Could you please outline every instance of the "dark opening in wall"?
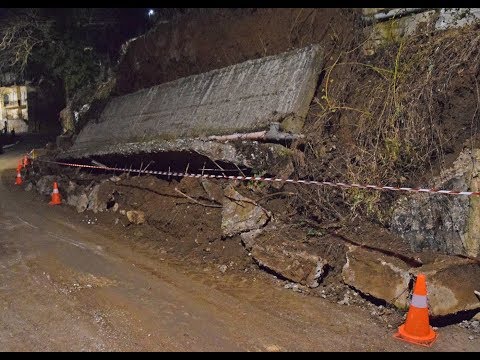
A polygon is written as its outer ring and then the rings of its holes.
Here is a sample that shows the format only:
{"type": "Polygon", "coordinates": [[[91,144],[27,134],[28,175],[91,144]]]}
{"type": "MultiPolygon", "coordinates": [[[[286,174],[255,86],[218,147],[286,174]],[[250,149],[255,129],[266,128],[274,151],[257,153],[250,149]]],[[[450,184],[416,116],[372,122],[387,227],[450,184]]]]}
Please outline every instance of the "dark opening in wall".
{"type": "MultiPolygon", "coordinates": [[[[215,161],[207,157],[194,152],[180,151],[176,152],[146,153],[125,156],[117,154],[115,155],[93,156],[88,160],[87,159],[71,160],[73,162],[86,165],[95,165],[90,161],[93,160],[108,167],[113,167],[117,168],[154,170],[159,171],[184,172],[199,174],[211,174],[220,175],[223,173],[226,175],[244,175],[248,176],[252,175],[252,170],[243,166],[236,166],[235,164],[222,161],[215,161]]],[[[99,168],[98,171],[103,171],[99,168]]]]}

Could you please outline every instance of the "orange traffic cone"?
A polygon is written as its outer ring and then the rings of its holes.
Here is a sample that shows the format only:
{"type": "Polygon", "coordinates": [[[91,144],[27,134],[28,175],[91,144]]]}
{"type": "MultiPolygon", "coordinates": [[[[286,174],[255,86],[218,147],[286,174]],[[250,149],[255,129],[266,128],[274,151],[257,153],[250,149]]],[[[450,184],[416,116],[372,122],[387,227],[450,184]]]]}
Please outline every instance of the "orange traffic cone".
{"type": "Polygon", "coordinates": [[[51,197],[51,201],[48,203],[51,205],[60,205],[61,203],[61,197],[58,189],[58,185],[57,182],[54,182],[53,187],[53,192],[51,197]]]}
{"type": "Polygon", "coordinates": [[[426,346],[430,346],[436,339],[437,335],[429,324],[429,317],[427,303],[427,297],[426,278],[424,274],[418,274],[415,284],[410,306],[405,323],[400,326],[394,337],[412,343],[426,346]]]}
{"type": "Polygon", "coordinates": [[[19,169],[17,169],[17,173],[16,178],[15,185],[22,185],[23,181],[21,175],[21,173],[19,169]]]}

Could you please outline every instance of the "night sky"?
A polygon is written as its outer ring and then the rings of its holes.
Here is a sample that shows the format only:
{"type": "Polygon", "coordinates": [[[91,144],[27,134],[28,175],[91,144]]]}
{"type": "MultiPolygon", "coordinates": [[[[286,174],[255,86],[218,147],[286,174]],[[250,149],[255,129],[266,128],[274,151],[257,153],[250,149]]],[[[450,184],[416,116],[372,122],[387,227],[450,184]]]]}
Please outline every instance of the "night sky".
{"type": "MultiPolygon", "coordinates": [[[[116,57],[121,44],[130,38],[143,34],[149,27],[153,25],[156,16],[148,16],[149,8],[38,8],[38,12],[44,17],[54,21],[56,26],[60,32],[69,32],[69,35],[77,38],[81,41],[85,41],[95,48],[100,53],[107,54],[111,57],[116,57]]],[[[0,8],[0,22],[29,10],[27,9],[0,8]]],[[[161,9],[154,9],[156,15],[162,12],[161,9]]]]}

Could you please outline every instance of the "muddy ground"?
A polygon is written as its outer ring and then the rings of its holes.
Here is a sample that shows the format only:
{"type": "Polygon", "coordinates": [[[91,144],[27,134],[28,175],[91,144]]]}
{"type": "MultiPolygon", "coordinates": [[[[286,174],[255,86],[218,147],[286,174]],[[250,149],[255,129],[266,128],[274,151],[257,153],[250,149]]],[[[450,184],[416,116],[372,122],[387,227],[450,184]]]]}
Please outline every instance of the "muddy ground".
{"type": "MultiPolygon", "coordinates": [[[[431,118],[439,121],[424,138],[433,140],[437,134],[444,133],[447,144],[412,142],[411,153],[422,155],[424,163],[409,154],[398,155],[388,146],[373,149],[370,145],[371,119],[397,120],[398,111],[388,118],[391,98],[384,89],[391,89],[390,78],[371,71],[369,64],[393,71],[399,44],[390,44],[371,57],[361,54],[359,27],[354,27],[356,18],[352,12],[339,9],[237,9],[188,14],[165,24],[133,44],[119,65],[115,94],[122,94],[171,80],[318,42],[326,48],[326,64],[306,123],[307,143],[293,145],[306,153],[296,163],[296,176],[323,179],[366,183],[418,186],[450,163],[467,144],[476,128],[476,97],[473,91],[478,69],[454,69],[459,72],[443,88],[442,96],[424,97],[443,80],[441,73],[419,91],[408,91],[420,74],[407,72],[419,49],[435,50],[434,41],[449,45],[435,57],[427,51],[423,60],[435,59],[435,64],[451,64],[446,58],[450,52],[462,57],[465,50],[455,38],[466,34],[447,35],[448,43],[440,36],[412,38],[402,59],[406,59],[398,89],[407,89],[399,98],[407,112],[398,119],[430,119],[417,109],[429,109],[431,118]],[[330,103],[325,104],[325,73],[329,76],[330,103]],[[426,150],[424,146],[437,146],[443,152],[426,150]],[[362,112],[385,115],[362,118],[362,112]],[[337,64],[330,75],[328,71],[333,63],[337,64]],[[371,153],[379,158],[372,162],[371,153]]],[[[263,309],[272,301],[261,295],[267,288],[285,292],[300,300],[293,307],[300,308],[313,301],[326,302],[345,316],[360,313],[383,329],[382,336],[393,331],[403,321],[404,312],[346,286],[341,280],[341,269],[346,264],[345,249],[352,244],[402,256],[413,263],[435,257],[431,252],[413,253],[405,242],[389,233],[385,227],[388,221],[375,206],[392,205],[395,197],[385,193],[377,198],[374,193],[346,193],[341,190],[305,191],[287,186],[279,190],[252,184],[237,184],[235,189],[272,213],[277,222],[275,232],[261,236],[265,244],[286,243],[298,250],[307,248],[327,258],[329,265],[326,278],[314,289],[287,280],[277,273],[262,266],[256,261],[239,236],[224,238],[222,231],[221,200],[210,197],[200,182],[131,175],[68,170],[64,168],[46,167],[42,173],[57,176],[63,195],[70,186],[91,187],[101,183],[99,198],[103,212],[87,210],[79,214],[72,208],[47,211],[49,217],[68,216],[69,222],[114,240],[112,247],[146,259],[136,264],[156,278],[163,275],[150,267],[160,263],[183,269],[206,286],[218,289],[233,296],[245,296],[263,309]],[[141,211],[145,216],[145,223],[135,224],[128,220],[126,211],[141,211]]],[[[431,321],[446,334],[465,328],[466,338],[456,338],[461,349],[478,349],[478,324],[471,321],[446,326],[444,321],[431,321]]],[[[48,188],[44,196],[26,191],[22,196],[31,204],[48,202],[48,188]]],[[[391,128],[379,122],[376,129],[390,142],[391,128]]],[[[374,342],[371,348],[359,344],[349,345],[352,349],[386,349],[374,342]]],[[[335,323],[334,315],[322,312],[327,322],[335,323]]],[[[70,277],[58,270],[59,283],[70,277]]],[[[425,69],[418,67],[421,76],[427,76],[425,61],[425,69]]],[[[7,191],[21,192],[8,183],[7,191]]],[[[477,64],[468,58],[462,60],[464,64],[477,64]]],[[[290,343],[282,351],[297,348],[290,343]]],[[[351,328],[342,335],[353,337],[351,328]]],[[[334,343],[333,350],[345,350],[334,343]]],[[[34,270],[43,266],[28,264],[34,270]]],[[[356,328],[362,328],[365,324],[359,321],[356,328]]],[[[94,241],[95,235],[90,235],[87,241],[94,241]]],[[[311,344],[304,343],[300,348],[308,348],[311,344]]],[[[407,149],[402,142],[397,149],[407,149]]],[[[274,304],[280,308],[285,305],[280,302],[274,304]]],[[[219,181],[216,186],[226,187],[219,181]]],[[[57,261],[50,258],[48,264],[57,261]]]]}
{"type": "MultiPolygon", "coordinates": [[[[357,292],[347,288],[320,287],[314,292],[281,279],[258,268],[237,238],[222,239],[219,230],[218,208],[211,208],[195,204],[175,191],[175,187],[205,203],[214,204],[201,197],[196,186],[146,177],[131,177],[109,184],[118,191],[119,209],[95,213],[91,211],[77,213],[74,208],[65,205],[54,207],[46,205],[50,197],[26,190],[27,182],[19,188],[13,185],[14,167],[20,154],[10,152],[0,159],[3,168],[0,200],[1,208],[0,263],[2,267],[0,296],[3,313],[0,330],[1,348],[7,350],[245,350],[268,351],[303,350],[397,350],[427,350],[393,339],[392,334],[403,321],[403,314],[393,309],[365,302],[357,292]],[[128,206],[151,211],[147,213],[147,223],[140,225],[129,224],[120,211],[128,206]]],[[[456,325],[439,328],[440,339],[430,350],[478,350],[478,336],[474,328],[466,329],[456,325]]]]}
{"type": "MultiPolygon", "coordinates": [[[[59,181],[64,202],[77,207],[83,222],[90,226],[99,225],[108,227],[120,237],[134,240],[136,245],[154,256],[162,258],[168,255],[197,266],[213,269],[221,274],[228,273],[273,278],[278,285],[306,295],[323,298],[335,303],[358,306],[369,311],[393,327],[405,314],[387,302],[363,293],[346,285],[341,275],[347,259],[346,252],[351,246],[362,247],[373,254],[390,256],[414,267],[433,262],[438,255],[429,251],[412,252],[408,244],[382,227],[368,222],[356,221],[346,225],[335,224],[320,228],[293,211],[288,204],[293,189],[286,186],[282,191],[252,183],[234,183],[236,190],[270,213],[272,217],[256,241],[263,247],[268,246],[285,250],[319,255],[328,264],[319,281],[320,286],[310,286],[301,280],[292,281],[288,274],[265,266],[240,235],[226,236],[222,228],[224,200],[224,190],[230,183],[220,180],[178,179],[153,176],[106,172],[101,170],[82,170],[36,162],[26,175],[26,190],[38,190],[42,179],[48,178],[46,189],[40,186],[46,202],[51,192],[49,181],[59,181]],[[79,194],[95,194],[93,201],[89,195],[89,204],[84,203],[82,208],[79,194]],[[128,216],[131,211],[141,213],[141,222],[128,216]]],[[[462,317],[434,318],[431,324],[438,325],[458,323],[465,319],[470,320],[474,314],[467,313],[462,317]]],[[[406,297],[412,289],[405,288],[403,293],[406,297]]],[[[291,260],[286,258],[280,260],[280,265],[291,260]]],[[[377,284],[377,288],[388,287],[388,284],[377,284]]],[[[267,259],[273,255],[267,254],[267,259]]]]}

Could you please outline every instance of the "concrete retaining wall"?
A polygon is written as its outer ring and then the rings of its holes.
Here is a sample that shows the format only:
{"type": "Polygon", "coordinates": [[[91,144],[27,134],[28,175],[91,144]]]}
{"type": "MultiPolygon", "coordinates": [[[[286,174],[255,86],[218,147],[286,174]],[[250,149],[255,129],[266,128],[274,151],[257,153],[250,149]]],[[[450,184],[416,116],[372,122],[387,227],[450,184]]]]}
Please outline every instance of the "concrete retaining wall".
{"type": "Polygon", "coordinates": [[[434,31],[441,31],[470,25],[480,21],[480,8],[396,8],[392,9],[378,8],[364,8],[362,11],[367,22],[373,23],[372,27],[367,29],[372,32],[369,37],[369,40],[364,43],[363,48],[364,53],[368,55],[373,55],[377,49],[388,43],[400,41],[402,37],[413,35],[419,28],[425,34],[434,31]]]}
{"type": "Polygon", "coordinates": [[[123,153],[130,143],[134,149],[143,142],[187,138],[201,138],[206,136],[267,129],[272,122],[284,120],[286,130],[296,131],[300,129],[313,96],[322,64],[322,50],[317,46],[311,46],[299,50],[249,61],[235,65],[201,74],[179,79],[110,100],[99,119],[89,122],[80,133],[70,151],[61,156],[65,157],[99,153],[123,153]]]}

